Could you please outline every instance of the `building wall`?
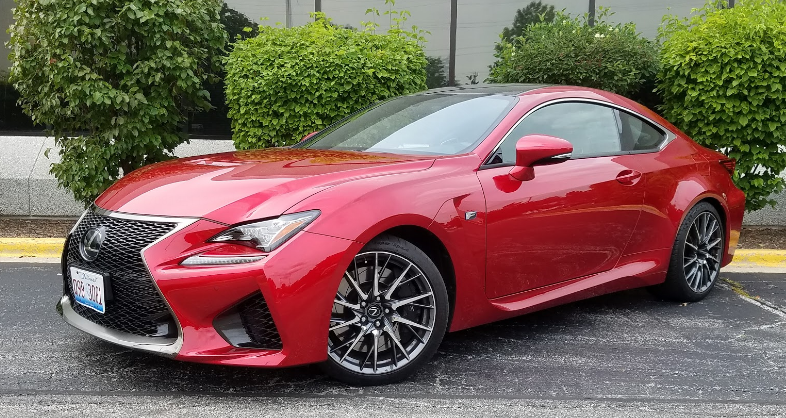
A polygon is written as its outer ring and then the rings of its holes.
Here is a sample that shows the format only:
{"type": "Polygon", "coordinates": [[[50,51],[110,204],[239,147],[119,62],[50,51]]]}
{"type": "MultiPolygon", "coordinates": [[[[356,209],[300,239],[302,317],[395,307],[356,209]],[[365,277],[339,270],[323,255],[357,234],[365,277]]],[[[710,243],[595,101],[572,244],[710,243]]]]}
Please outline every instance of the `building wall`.
{"type": "MultiPolygon", "coordinates": [[[[466,81],[466,75],[477,72],[481,81],[488,75],[488,67],[493,61],[493,48],[503,28],[510,25],[516,10],[528,4],[528,0],[458,0],[457,56],[456,63],[458,81],[466,81]]],[[[654,38],[663,15],[669,13],[687,17],[692,8],[701,7],[705,0],[596,0],[596,5],[611,8],[615,13],[612,20],[616,22],[634,22],[645,36],[654,38]]],[[[397,0],[396,10],[408,10],[413,14],[408,23],[431,32],[425,47],[428,55],[444,57],[447,61],[449,50],[450,0],[397,0]]],[[[372,20],[372,16],[364,15],[368,8],[376,7],[382,11],[387,10],[383,0],[322,0],[323,10],[335,23],[360,27],[363,20],[372,20]]],[[[265,16],[269,19],[264,23],[273,25],[286,20],[285,0],[228,0],[228,5],[256,22],[265,16]]],[[[314,8],[314,0],[291,0],[293,25],[301,25],[310,20],[309,14],[314,8]]],[[[14,6],[14,0],[0,0],[0,44],[4,44],[10,36],[5,31],[12,22],[11,10],[14,6]]],[[[548,0],[543,3],[553,4],[558,9],[576,15],[588,12],[588,0],[548,0]]],[[[8,68],[7,49],[4,45],[0,47],[0,72],[8,68]]],[[[383,31],[389,27],[386,16],[376,18],[383,31]]]]}
{"type": "MultiPolygon", "coordinates": [[[[467,83],[469,75],[477,73],[477,80],[481,82],[487,78],[489,66],[494,62],[494,47],[503,28],[512,24],[513,17],[518,9],[527,5],[530,0],[458,0],[456,79],[458,83],[467,83]]],[[[615,23],[634,22],[643,35],[654,39],[663,15],[669,13],[687,17],[692,8],[703,6],[705,0],[595,0],[598,7],[609,7],[615,13],[610,19],[615,23]]],[[[410,10],[411,16],[406,25],[416,25],[421,29],[429,32],[425,46],[427,56],[443,57],[443,62],[448,63],[450,36],[450,0],[396,0],[395,10],[410,10]]],[[[322,0],[323,11],[336,23],[361,28],[363,21],[373,20],[380,24],[380,32],[386,32],[390,25],[389,16],[366,15],[368,8],[376,8],[383,12],[389,9],[384,0],[322,0]]],[[[245,15],[253,22],[268,25],[281,24],[286,21],[286,0],[226,0],[229,7],[245,15]]],[[[40,132],[15,104],[18,97],[12,87],[4,83],[0,83],[0,132],[40,132]]],[[[187,127],[187,134],[198,137],[228,138],[231,134],[230,123],[226,116],[226,107],[219,103],[213,111],[195,115],[187,127]]],[[[0,82],[9,69],[7,42],[11,36],[5,31],[13,21],[11,12],[15,4],[14,0],[0,0],[0,82]]],[[[292,25],[303,25],[311,20],[310,14],[314,7],[314,0],[290,0],[292,8],[292,25]]],[[[588,11],[589,0],[542,0],[572,15],[581,15],[588,11]]],[[[223,88],[218,84],[216,92],[223,88]]]]}
{"type": "Polygon", "coordinates": [[[0,0],[0,75],[5,73],[10,65],[8,58],[9,50],[5,47],[5,43],[9,40],[10,36],[6,31],[11,24],[13,23],[12,10],[15,4],[13,0],[0,0]]]}

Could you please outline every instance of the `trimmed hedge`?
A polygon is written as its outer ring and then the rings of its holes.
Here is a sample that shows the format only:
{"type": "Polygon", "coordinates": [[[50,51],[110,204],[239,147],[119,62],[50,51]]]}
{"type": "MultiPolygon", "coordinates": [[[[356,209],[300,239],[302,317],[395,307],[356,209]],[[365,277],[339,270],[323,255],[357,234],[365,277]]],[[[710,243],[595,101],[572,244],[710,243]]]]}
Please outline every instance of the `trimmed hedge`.
{"type": "Polygon", "coordinates": [[[372,103],[395,96],[417,92],[426,89],[426,58],[422,48],[416,41],[400,33],[381,35],[335,27],[323,18],[304,26],[291,28],[271,27],[260,27],[258,36],[237,42],[226,63],[226,91],[235,144],[238,149],[245,149],[289,145],[297,142],[308,133],[322,129],[341,118],[372,103]]]}
{"type": "Polygon", "coordinates": [[[747,210],[756,210],[775,203],[769,196],[784,189],[784,180],[778,176],[786,167],[786,25],[786,4],[772,0],[749,0],[738,3],[736,7],[729,9],[709,4],[688,20],[666,15],[660,36],[664,39],[661,54],[662,67],[659,77],[659,90],[664,99],[663,114],[672,122],[701,144],[718,150],[737,159],[737,170],[734,176],[735,182],[747,195],[747,210]]]}
{"type": "Polygon", "coordinates": [[[607,23],[606,18],[612,15],[609,9],[601,8],[593,27],[589,25],[587,15],[576,18],[558,11],[553,22],[544,21],[530,25],[523,29],[523,34],[509,42],[503,37],[499,43],[496,54],[497,60],[491,67],[488,81],[496,83],[540,83],[583,86],[606,90],[626,96],[650,106],[656,105],[655,96],[651,94],[659,66],[657,44],[639,35],[633,23],[614,25],[607,23]]]}

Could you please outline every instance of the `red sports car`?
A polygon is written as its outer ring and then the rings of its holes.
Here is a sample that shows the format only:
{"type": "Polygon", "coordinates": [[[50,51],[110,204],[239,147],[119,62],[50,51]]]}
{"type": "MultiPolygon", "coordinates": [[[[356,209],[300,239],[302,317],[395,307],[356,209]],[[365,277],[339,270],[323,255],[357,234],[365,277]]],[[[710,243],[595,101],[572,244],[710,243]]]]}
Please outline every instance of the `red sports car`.
{"type": "Polygon", "coordinates": [[[430,359],[447,333],[618,290],[648,286],[665,297],[682,301],[700,301],[714,287],[721,267],[732,261],[744,211],[744,195],[731,181],[736,161],[700,146],[652,111],[618,95],[575,86],[495,85],[435,90],[385,101],[362,110],[290,147],[202,156],[154,164],[130,173],[100,196],[71,231],[63,253],[64,294],[57,305],[65,320],[76,328],[113,343],[182,360],[227,365],[281,367],[321,362],[328,375],[354,385],[382,384],[402,380],[430,359]]]}

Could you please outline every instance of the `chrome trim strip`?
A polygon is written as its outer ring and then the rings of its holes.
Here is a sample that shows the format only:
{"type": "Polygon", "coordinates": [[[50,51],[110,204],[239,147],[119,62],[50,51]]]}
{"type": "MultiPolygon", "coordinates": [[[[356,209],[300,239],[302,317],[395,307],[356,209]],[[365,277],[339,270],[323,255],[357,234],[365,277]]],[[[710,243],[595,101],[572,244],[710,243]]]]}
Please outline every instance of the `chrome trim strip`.
{"type": "Polygon", "coordinates": [[[155,339],[148,337],[144,337],[113,330],[99,325],[84,318],[75,312],[71,307],[70,298],[65,294],[58,302],[57,307],[66,322],[76,328],[101,339],[124,347],[150,352],[171,357],[176,356],[182,344],[182,337],[180,336],[176,339],[155,339]]]}
{"type": "MultiPolygon", "coordinates": [[[[676,134],[667,129],[660,124],[641,114],[632,110],[616,104],[595,99],[581,98],[562,98],[545,102],[538,105],[523,115],[516,123],[503,137],[487,156],[483,160],[483,162],[480,167],[482,169],[490,164],[487,162],[491,156],[495,155],[501,145],[519,125],[524,120],[534,112],[544,107],[558,103],[571,102],[580,102],[596,104],[614,108],[621,111],[631,114],[653,125],[665,133],[667,139],[657,149],[641,151],[632,151],[614,155],[627,155],[631,153],[645,153],[661,151],[667,145],[676,138],[676,134]]],[[[491,167],[496,167],[499,165],[494,165],[491,167]]],[[[604,156],[595,156],[599,158],[604,156]]]]}
{"type": "Polygon", "coordinates": [[[154,286],[167,306],[178,327],[178,337],[174,339],[155,339],[121,332],[101,326],[85,319],[72,310],[69,297],[65,294],[58,303],[62,305],[63,318],[71,325],[81,330],[97,337],[116,344],[127,347],[174,357],[180,351],[183,341],[183,333],[181,325],[170,304],[159,288],[146,261],[144,254],[149,248],[198,221],[198,218],[184,218],[130,214],[121,212],[114,212],[93,205],[91,209],[99,215],[123,219],[154,222],[177,223],[176,227],[141,250],[140,255],[154,286]],[[169,341],[163,344],[159,341],[169,341]],[[65,315],[68,311],[70,316],[65,315]]]}
{"type": "Polygon", "coordinates": [[[569,159],[572,157],[572,153],[566,153],[562,154],[556,155],[550,158],[551,159],[557,160],[562,159],[569,159]]]}
{"type": "Polygon", "coordinates": [[[91,209],[88,209],[84,211],[75,224],[73,225],[68,234],[68,236],[72,235],[74,231],[75,231],[77,227],[90,210],[91,209]]]}

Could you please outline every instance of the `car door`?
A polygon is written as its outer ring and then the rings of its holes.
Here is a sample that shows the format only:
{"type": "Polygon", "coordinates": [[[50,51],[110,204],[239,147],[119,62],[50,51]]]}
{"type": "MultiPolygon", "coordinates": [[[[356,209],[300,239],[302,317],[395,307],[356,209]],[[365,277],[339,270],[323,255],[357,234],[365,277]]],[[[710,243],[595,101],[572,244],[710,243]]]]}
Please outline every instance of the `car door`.
{"type": "Polygon", "coordinates": [[[486,293],[489,298],[501,297],[612,269],[620,258],[639,218],[644,198],[644,191],[639,172],[635,170],[635,157],[623,151],[620,139],[621,123],[616,109],[591,102],[559,102],[542,107],[526,115],[509,133],[477,173],[487,202],[487,266],[486,293]],[[519,139],[530,134],[545,134],[568,140],[575,147],[571,159],[557,164],[536,166],[534,180],[516,181],[508,174],[515,161],[515,145],[519,139]]]}

